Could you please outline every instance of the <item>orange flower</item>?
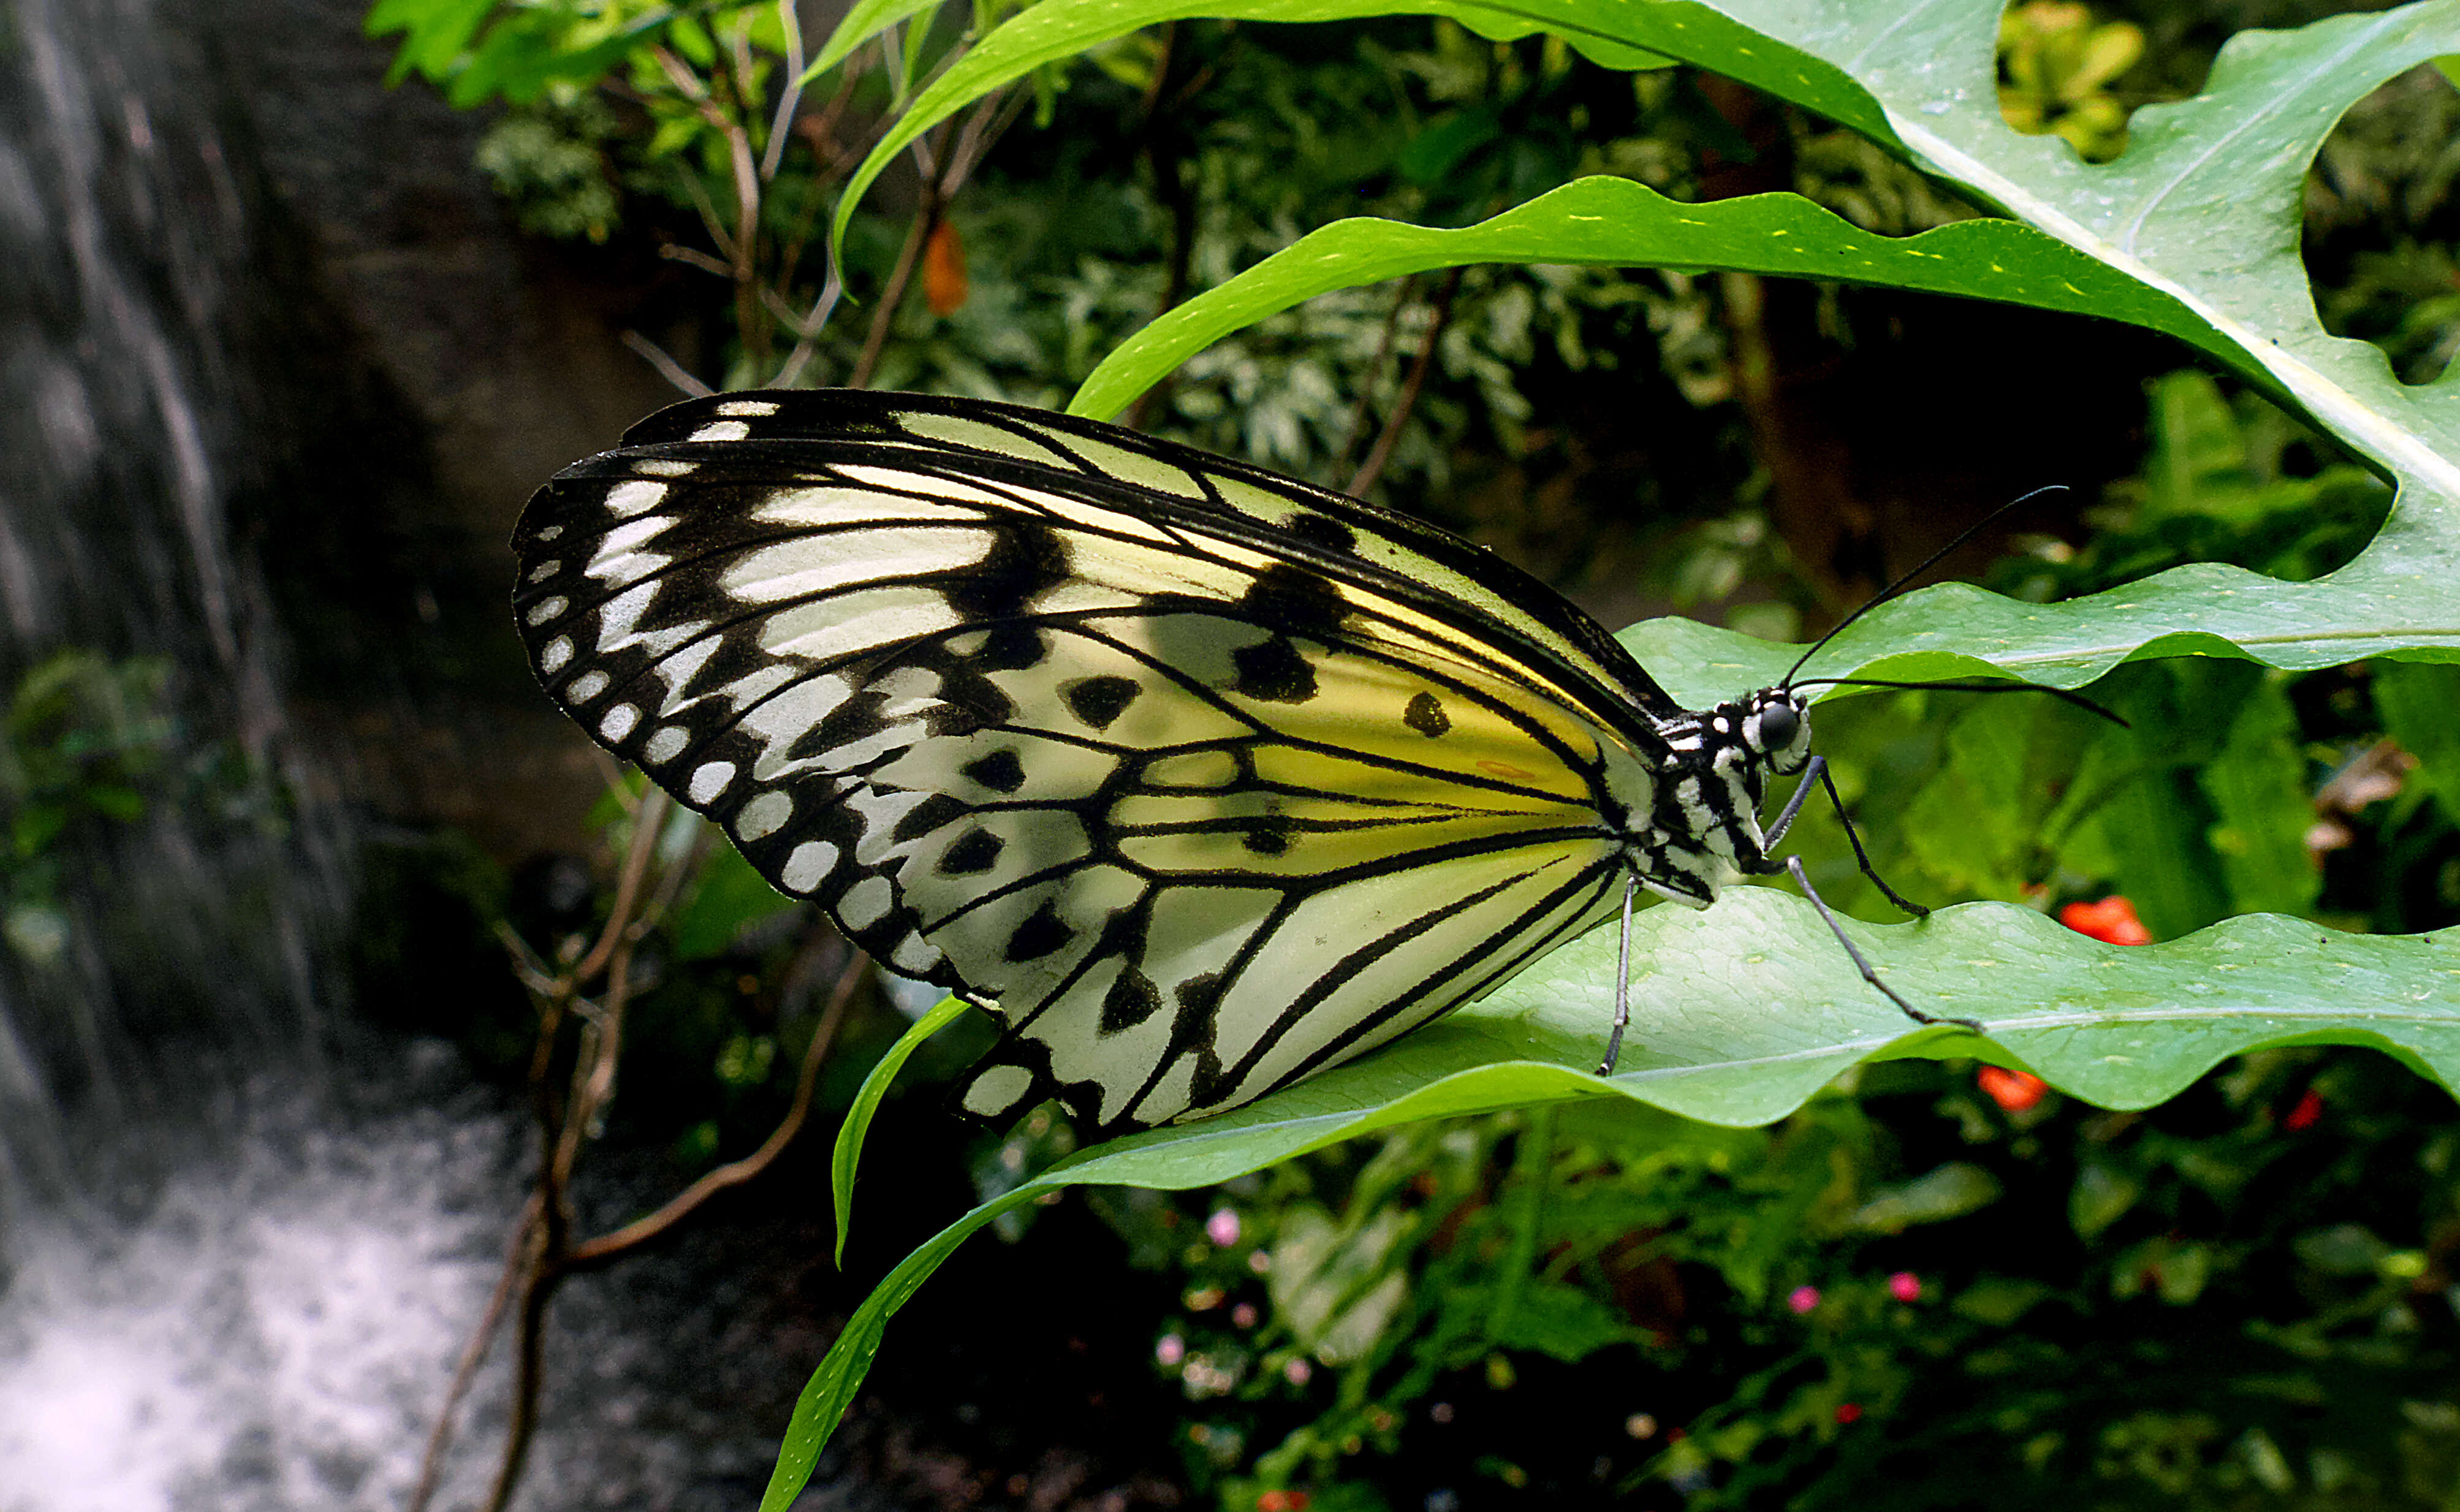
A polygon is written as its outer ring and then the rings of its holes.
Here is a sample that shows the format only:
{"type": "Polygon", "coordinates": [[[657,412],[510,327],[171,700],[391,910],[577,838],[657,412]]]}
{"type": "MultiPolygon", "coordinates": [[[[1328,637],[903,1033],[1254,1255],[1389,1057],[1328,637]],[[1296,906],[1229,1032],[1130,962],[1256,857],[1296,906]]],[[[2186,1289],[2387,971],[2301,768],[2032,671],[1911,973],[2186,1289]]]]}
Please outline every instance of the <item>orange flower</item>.
{"type": "Polygon", "coordinates": [[[1259,1496],[1257,1502],[1258,1512],[1304,1512],[1309,1502],[1308,1494],[1303,1491],[1274,1489],[1265,1491],[1259,1496]]]}
{"type": "Polygon", "coordinates": [[[2152,936],[2137,915],[2131,901],[2121,895],[2114,894],[2096,903],[2071,903],[2061,908],[2058,918],[2066,926],[2106,943],[2122,946],[2138,946],[2152,943],[2152,936]]]}
{"type": "Polygon", "coordinates": [[[927,305],[936,315],[950,315],[966,302],[969,290],[966,264],[962,242],[953,224],[944,220],[935,226],[925,245],[923,260],[923,285],[927,305]]]}
{"type": "Polygon", "coordinates": [[[1976,1079],[1981,1090],[2008,1113],[2020,1112],[2038,1104],[2048,1087],[2042,1079],[2025,1073],[2009,1070],[1993,1065],[1984,1065],[1978,1070],[1976,1079]]]}

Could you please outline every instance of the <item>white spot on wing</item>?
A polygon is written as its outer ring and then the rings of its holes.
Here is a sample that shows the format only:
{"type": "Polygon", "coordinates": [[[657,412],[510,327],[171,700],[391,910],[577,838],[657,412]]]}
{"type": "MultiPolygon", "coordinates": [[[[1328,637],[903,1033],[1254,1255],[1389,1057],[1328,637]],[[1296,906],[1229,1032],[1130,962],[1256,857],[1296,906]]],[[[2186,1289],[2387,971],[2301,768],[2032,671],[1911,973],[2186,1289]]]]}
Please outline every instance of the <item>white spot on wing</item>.
{"type": "Polygon", "coordinates": [[[528,610],[527,623],[533,627],[539,627],[563,614],[569,607],[569,601],[562,596],[554,596],[540,602],[528,610]]]}
{"type": "Polygon", "coordinates": [[[780,882],[789,891],[809,892],[822,881],[836,865],[839,853],[834,844],[817,841],[802,842],[794,848],[781,869],[780,882]]]}
{"type": "Polygon", "coordinates": [[[1023,1068],[1011,1065],[990,1067],[975,1078],[964,1095],[963,1104],[966,1111],[980,1117],[995,1117],[1013,1108],[1032,1088],[1032,1075],[1023,1068]]]}
{"type": "Polygon", "coordinates": [[[689,460],[670,458],[644,458],[633,463],[635,471],[646,476],[669,478],[689,475],[698,467],[699,463],[689,460]]]}
{"type": "Polygon", "coordinates": [[[764,417],[775,415],[781,406],[774,401],[748,399],[733,399],[721,402],[715,407],[718,414],[731,416],[764,417]]]}
{"type": "Polygon", "coordinates": [[[918,935],[909,935],[895,948],[888,960],[892,969],[909,975],[922,976],[941,965],[944,958],[940,951],[918,935]]]}
{"type": "Polygon", "coordinates": [[[573,680],[564,692],[569,701],[578,704],[591,701],[606,689],[610,680],[603,670],[593,670],[573,680]]]}
{"type": "Polygon", "coordinates": [[[560,538],[563,531],[563,527],[560,525],[551,525],[541,528],[536,534],[536,540],[544,543],[550,543],[560,538]]]}
{"type": "Polygon", "coordinates": [[[689,740],[689,734],[684,727],[670,725],[659,729],[650,736],[644,749],[643,757],[652,764],[662,764],[672,759],[683,752],[689,740]]]}
{"type": "Polygon", "coordinates": [[[532,584],[540,583],[556,574],[562,568],[562,562],[555,560],[550,560],[541,564],[531,571],[527,581],[532,584]]]}
{"type": "Polygon", "coordinates": [[[944,503],[848,487],[809,487],[778,492],[761,500],[751,512],[751,518],[757,522],[817,528],[855,526],[868,527],[925,521],[982,521],[987,517],[985,509],[969,504],[944,503]]]}
{"type": "Polygon", "coordinates": [[[604,739],[610,742],[620,741],[632,730],[639,717],[639,710],[630,704],[622,704],[609,710],[600,722],[599,733],[604,739]]]}
{"type": "Polygon", "coordinates": [[[542,672],[551,674],[557,671],[569,661],[574,651],[574,643],[568,636],[559,636],[542,648],[540,657],[540,665],[542,672]]]}
{"type": "Polygon", "coordinates": [[[668,484],[633,479],[616,485],[605,496],[605,508],[620,518],[628,518],[646,511],[657,505],[668,493],[668,484]]]}
{"type": "Polygon", "coordinates": [[[837,907],[838,918],[849,929],[865,929],[886,916],[894,898],[893,889],[886,878],[873,875],[857,884],[842,896],[837,907]]]}
{"type": "Polygon", "coordinates": [[[737,838],[747,841],[762,839],[782,826],[793,811],[792,799],[783,792],[772,790],[761,793],[746,803],[733,823],[737,838]]]}
{"type": "Polygon", "coordinates": [[[990,530],[918,526],[869,530],[857,535],[792,540],[748,552],[728,564],[718,581],[725,591],[740,603],[762,604],[838,592],[885,580],[938,577],[983,562],[998,539],[990,530]]]}
{"type": "Polygon", "coordinates": [[[715,761],[704,764],[693,771],[689,787],[689,799],[695,804],[705,805],[714,800],[733,779],[736,770],[734,762],[715,761]]]}
{"type": "Polygon", "coordinates": [[[695,442],[719,442],[740,440],[749,435],[750,426],[738,420],[722,420],[703,426],[691,433],[687,439],[695,442]]]}

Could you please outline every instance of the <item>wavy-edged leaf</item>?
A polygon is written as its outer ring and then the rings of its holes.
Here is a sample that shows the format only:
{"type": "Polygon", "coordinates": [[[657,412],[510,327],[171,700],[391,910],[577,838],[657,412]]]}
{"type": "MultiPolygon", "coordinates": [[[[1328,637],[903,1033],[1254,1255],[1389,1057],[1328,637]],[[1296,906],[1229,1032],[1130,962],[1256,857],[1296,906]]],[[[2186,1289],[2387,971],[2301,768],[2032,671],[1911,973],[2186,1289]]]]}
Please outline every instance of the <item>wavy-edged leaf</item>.
{"type": "Polygon", "coordinates": [[[1318,295],[1433,269],[1483,262],[1707,267],[1960,295],[2118,320],[2170,333],[2221,362],[2241,362],[2238,347],[2185,304],[2018,222],[1969,220],[1904,238],[1871,234],[1801,196],[1778,193],[1697,203],[1675,201],[1631,180],[1585,178],[1471,226],[1447,230],[1362,216],[1324,226],[1223,284],[1161,314],[1106,356],[1071,399],[1070,413],[1108,419],[1173,368],[1219,339],[1318,295]]]}
{"type": "Polygon", "coordinates": [[[2129,150],[2111,164],[2086,164],[2061,138],[2018,135],[1999,117],[1995,83],[1997,0],[1949,0],[1910,8],[1826,3],[1517,0],[1512,5],[1201,4],[1192,0],[1047,0],[989,37],[922,96],[855,181],[855,193],[912,134],[1018,73],[1138,25],[1193,15],[1317,19],[1387,12],[1447,14],[1492,31],[1535,28],[1644,48],[1729,75],[1859,129],[2024,221],[1958,225],[1890,243],[1808,206],[1778,210],[1785,198],[1677,207],[1640,189],[1577,183],[1480,225],[1452,232],[1360,221],[1327,228],[1155,323],[1089,379],[1078,412],[1106,412],[1204,342],[1308,294],[1455,262],[1501,259],[1669,263],[1813,274],[2079,309],[2164,330],[2295,403],[2397,479],[2402,490],[2385,529],[2357,561],[2323,581],[2294,586],[2221,566],[2193,566],[2076,604],[2042,607],[1979,596],[1949,606],[1934,593],[1868,618],[1833,649],[1830,671],[1864,670],[1885,655],[1948,647],[2070,687],[2130,655],[2216,652],[2299,670],[2389,653],[2460,656],[2460,596],[2449,589],[2460,547],[2460,371],[2422,388],[2404,388],[2373,346],[2326,335],[2316,317],[2296,240],[2305,165],[2343,111],[2387,76],[2460,47],[2460,0],[2428,0],[2387,13],[2329,18],[2294,32],[2243,32],[2222,50],[2203,96],[2136,113],[2129,150]]]}
{"type": "Polygon", "coordinates": [[[1506,6],[1445,0],[1041,0],[987,36],[919,96],[849,180],[833,225],[832,242],[839,241],[862,195],[894,158],[932,126],[980,97],[1043,66],[1139,28],[1193,18],[1284,22],[1321,22],[1389,14],[1446,16],[1493,38],[1503,39],[1547,31],[1576,41],[1594,58],[1621,58],[1620,67],[1653,67],[1670,59],[1697,62],[1771,94],[1793,100],[1903,151],[1877,100],[1834,63],[1784,45],[1715,8],[1684,0],[1546,0],[1506,6]]]}
{"type": "Polygon", "coordinates": [[[1914,925],[1851,927],[1891,984],[1931,1012],[1981,1018],[1989,1039],[1945,1028],[1910,1031],[1898,1012],[1863,984],[1806,902],[1767,887],[1739,887],[1704,913],[1659,905],[1635,919],[1632,1028],[1615,1076],[1592,1074],[1611,1016],[1614,931],[1597,930],[1525,971],[1491,996],[1371,1054],[1219,1118],[1132,1137],[1095,1148],[965,1216],[903,1262],[855,1314],[798,1403],[763,1511],[789,1506],[877,1351],[887,1320],[967,1235],[1012,1206],[1071,1184],[1206,1186],[1317,1148],[1409,1121],[1617,1095],[1715,1124],[1750,1126],[1787,1116],[1847,1068],[1873,1058],[1976,1056],[2031,1072],[2071,1095],[2110,1108],[2144,1108],[2167,1099],[2224,1058],[2272,1045],[2337,1043],[2377,1047],[2449,1089],[2460,1085],[2460,928],[2418,937],[2355,936],[2276,915],[2242,916],[2168,945],[2108,947],[2013,905],[1963,904],[1914,925]]]}

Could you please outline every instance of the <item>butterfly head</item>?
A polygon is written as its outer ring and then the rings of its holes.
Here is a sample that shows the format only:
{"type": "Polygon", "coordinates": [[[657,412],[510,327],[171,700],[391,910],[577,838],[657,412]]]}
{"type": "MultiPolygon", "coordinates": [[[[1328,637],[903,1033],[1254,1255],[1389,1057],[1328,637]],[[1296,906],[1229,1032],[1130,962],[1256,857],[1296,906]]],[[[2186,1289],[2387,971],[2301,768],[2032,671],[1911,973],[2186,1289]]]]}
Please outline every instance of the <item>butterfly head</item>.
{"type": "Polygon", "coordinates": [[[1736,727],[1748,751],[1771,772],[1788,776],[1802,770],[1811,758],[1811,728],[1806,696],[1781,685],[1761,690],[1733,705],[1736,727]]]}

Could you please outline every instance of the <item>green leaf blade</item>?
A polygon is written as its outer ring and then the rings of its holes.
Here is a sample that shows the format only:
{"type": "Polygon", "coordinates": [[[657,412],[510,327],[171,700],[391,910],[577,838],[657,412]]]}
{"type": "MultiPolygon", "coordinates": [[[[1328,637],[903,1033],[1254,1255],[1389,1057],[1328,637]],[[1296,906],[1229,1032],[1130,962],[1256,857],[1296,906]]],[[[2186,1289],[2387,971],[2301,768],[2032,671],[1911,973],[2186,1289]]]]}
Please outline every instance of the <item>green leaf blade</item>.
{"type": "Polygon", "coordinates": [[[901,1068],[919,1047],[969,1011],[969,1004],[951,996],[913,1024],[887,1052],[866,1076],[838,1131],[832,1149],[831,1169],[833,1209],[837,1233],[834,1258],[841,1267],[850,1228],[853,1190],[862,1146],[872,1118],[901,1068]]]}
{"type": "Polygon", "coordinates": [[[1699,204],[1671,200],[1633,181],[1601,177],[1580,180],[1473,226],[1443,230],[1368,218],[1339,221],[1159,317],[1104,358],[1071,401],[1069,412],[1107,419],[1188,357],[1228,334],[1320,294],[1424,271],[1479,263],[1531,263],[1704,267],[1918,289],[2126,321],[2168,332],[2223,361],[2237,359],[2236,347],[2183,305],[2028,227],[2004,221],[1968,221],[1903,238],[1876,236],[1798,196],[1773,193],[1699,204]]]}

